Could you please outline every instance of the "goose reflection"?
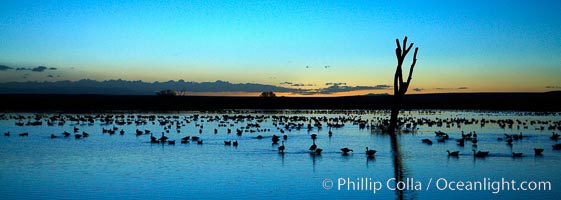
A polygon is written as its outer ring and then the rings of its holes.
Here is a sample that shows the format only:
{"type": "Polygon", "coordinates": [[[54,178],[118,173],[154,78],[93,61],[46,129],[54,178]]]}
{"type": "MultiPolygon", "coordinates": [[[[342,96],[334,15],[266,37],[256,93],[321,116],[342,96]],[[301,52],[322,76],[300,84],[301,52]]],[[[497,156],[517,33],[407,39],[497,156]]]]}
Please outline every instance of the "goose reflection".
{"type": "Polygon", "coordinates": [[[369,164],[369,162],[374,162],[376,160],[375,156],[367,156],[366,159],[366,166],[368,170],[369,164]]]}
{"type": "Polygon", "coordinates": [[[312,172],[315,173],[316,171],[316,159],[321,159],[321,156],[315,153],[310,153],[310,157],[312,160],[312,172]]]}
{"type": "Polygon", "coordinates": [[[282,153],[278,153],[278,154],[281,158],[281,166],[284,167],[285,160],[285,156],[284,152],[282,153]]]}

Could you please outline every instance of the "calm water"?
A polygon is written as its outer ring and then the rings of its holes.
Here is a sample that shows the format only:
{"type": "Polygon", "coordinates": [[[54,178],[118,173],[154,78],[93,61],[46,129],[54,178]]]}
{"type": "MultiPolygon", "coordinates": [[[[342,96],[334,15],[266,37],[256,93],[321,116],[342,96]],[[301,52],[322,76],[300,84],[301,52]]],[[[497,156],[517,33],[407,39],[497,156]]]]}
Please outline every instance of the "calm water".
{"type": "MultiPolygon", "coordinates": [[[[0,124],[1,133],[10,131],[11,136],[0,135],[0,199],[155,199],[170,198],[193,199],[312,199],[366,199],[370,198],[439,199],[457,198],[510,199],[557,199],[561,193],[561,151],[553,151],[551,146],[557,143],[549,138],[555,130],[548,130],[548,126],[561,121],[561,114],[539,115],[532,113],[504,112],[445,111],[432,113],[420,112],[405,112],[405,116],[435,120],[456,118],[497,120],[512,119],[527,123],[527,130],[522,124],[519,130],[515,120],[513,128],[502,128],[496,123],[487,123],[484,128],[477,124],[445,127],[420,125],[415,133],[402,134],[394,138],[375,130],[363,129],[350,121],[340,128],[332,128],[333,136],[329,138],[327,124],[323,122],[323,129],[306,130],[307,120],[301,130],[293,129],[285,132],[289,139],[285,141],[286,153],[281,154],[277,152],[278,145],[271,145],[271,135],[283,135],[274,123],[280,124],[271,116],[336,117],[354,116],[369,120],[388,117],[387,113],[310,113],[262,113],[253,110],[251,115],[263,115],[260,129],[271,129],[264,132],[243,132],[243,136],[237,136],[235,130],[259,120],[224,121],[225,127],[217,127],[221,120],[210,121],[208,117],[220,117],[227,113],[190,113],[158,114],[158,116],[179,116],[174,121],[191,121],[181,128],[179,134],[174,125],[166,136],[178,142],[174,145],[150,144],[150,134],[135,136],[135,130],[151,130],[157,138],[165,129],[156,120],[154,125],[151,120],[145,125],[107,125],[97,118],[93,124],[67,121],[63,126],[48,126],[46,117],[41,119],[43,126],[15,126],[16,122],[36,121],[32,119],[14,119],[15,116],[34,117],[31,113],[6,113],[0,124]],[[549,181],[552,191],[514,191],[502,190],[494,195],[492,190],[463,191],[439,190],[436,183],[440,177],[450,181],[482,181],[487,178],[492,181],[504,179],[518,181],[549,181]],[[348,190],[347,184],[338,188],[339,178],[350,179],[356,182],[358,178],[367,178],[371,182],[380,181],[383,187],[375,193],[371,191],[348,190]],[[395,178],[397,174],[406,180],[421,184],[422,191],[407,190],[402,193],[390,190],[386,184],[388,179],[395,178]],[[460,131],[468,132],[476,131],[479,140],[477,148],[472,147],[470,141],[463,147],[456,145],[455,139],[461,138],[460,131]],[[521,133],[529,137],[513,142],[512,147],[496,139],[505,135],[521,133]],[[307,149],[312,143],[309,134],[318,134],[316,145],[324,150],[321,156],[312,156],[307,149]],[[61,137],[64,130],[74,134],[73,127],[90,134],[88,138],[61,137]],[[186,135],[199,136],[205,143],[199,146],[196,142],[180,144],[180,139],[186,135]],[[450,139],[444,143],[437,143],[434,131],[444,131],[450,135],[450,139]],[[102,133],[102,128],[108,129],[115,126],[125,131],[125,135],[102,133]],[[489,157],[474,159],[472,149],[491,152],[489,157]],[[366,146],[378,151],[374,159],[368,159],[364,152],[366,146]],[[445,150],[460,151],[460,158],[448,157],[445,150]],[[239,146],[224,146],[224,140],[238,140],[239,146]],[[339,149],[345,147],[355,149],[347,156],[342,155],[339,149]],[[545,148],[543,156],[534,156],[533,148],[545,148]],[[524,152],[523,158],[512,158],[511,152],[524,152]],[[435,143],[429,146],[420,141],[427,137],[435,143]],[[202,116],[196,121],[190,117],[195,114],[202,116]],[[24,132],[30,133],[26,138],[17,135],[24,132]],[[547,124],[531,124],[532,121],[543,121],[547,124]],[[50,138],[51,133],[60,137],[55,139],[50,138]],[[262,135],[264,139],[257,139],[257,135],[262,135]],[[228,128],[232,129],[232,134],[227,133],[228,128]],[[219,133],[214,134],[215,127],[219,133]]],[[[144,113],[127,113],[126,119],[136,120],[136,115],[151,115],[144,113]]],[[[49,117],[55,114],[44,114],[49,117]]]]}

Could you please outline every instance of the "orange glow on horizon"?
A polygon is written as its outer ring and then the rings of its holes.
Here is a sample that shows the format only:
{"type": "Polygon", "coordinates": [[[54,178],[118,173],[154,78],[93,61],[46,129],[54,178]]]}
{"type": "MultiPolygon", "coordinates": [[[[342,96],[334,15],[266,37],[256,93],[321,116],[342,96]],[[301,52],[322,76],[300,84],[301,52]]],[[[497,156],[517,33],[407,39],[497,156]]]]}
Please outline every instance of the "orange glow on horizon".
{"type": "MultiPolygon", "coordinates": [[[[419,94],[442,93],[483,93],[522,92],[544,92],[553,91],[556,89],[549,89],[545,88],[541,90],[531,91],[526,90],[522,91],[517,88],[500,88],[502,89],[488,88],[483,89],[477,88],[458,89],[456,88],[442,88],[438,89],[425,89],[421,91],[415,91],[411,89],[406,94],[419,94]]],[[[354,96],[377,95],[381,95],[386,94],[393,95],[393,91],[391,88],[386,90],[362,90],[343,92],[339,92],[328,94],[302,94],[287,92],[275,92],[277,97],[337,97],[354,96]]],[[[187,92],[186,96],[213,96],[217,97],[221,96],[228,97],[258,97],[262,92],[187,92]]]]}

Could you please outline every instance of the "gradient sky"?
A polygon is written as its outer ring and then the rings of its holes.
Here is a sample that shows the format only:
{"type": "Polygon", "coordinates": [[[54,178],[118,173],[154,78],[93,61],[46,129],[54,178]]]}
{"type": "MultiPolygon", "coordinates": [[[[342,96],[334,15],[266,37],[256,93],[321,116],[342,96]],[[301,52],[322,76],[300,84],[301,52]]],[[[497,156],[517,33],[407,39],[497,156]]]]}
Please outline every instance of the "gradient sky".
{"type": "MultiPolygon", "coordinates": [[[[310,1],[108,1],[104,0],[84,1],[8,1],[0,0],[0,64],[14,68],[0,71],[0,82],[23,81],[45,81],[90,79],[99,80],[118,79],[152,81],[183,80],[200,82],[222,80],[237,83],[257,83],[281,86],[282,82],[309,84],[308,88],[323,88],[327,82],[340,82],[352,86],[392,85],[396,62],[395,53],[395,39],[407,35],[420,49],[411,88],[420,88],[408,93],[447,92],[509,92],[513,91],[528,92],[557,90],[561,89],[561,1],[310,1]],[[38,66],[54,67],[58,69],[41,72],[14,69],[24,67],[29,69],[38,66]]],[[[363,91],[363,93],[390,92],[384,91],[363,91]]]]}

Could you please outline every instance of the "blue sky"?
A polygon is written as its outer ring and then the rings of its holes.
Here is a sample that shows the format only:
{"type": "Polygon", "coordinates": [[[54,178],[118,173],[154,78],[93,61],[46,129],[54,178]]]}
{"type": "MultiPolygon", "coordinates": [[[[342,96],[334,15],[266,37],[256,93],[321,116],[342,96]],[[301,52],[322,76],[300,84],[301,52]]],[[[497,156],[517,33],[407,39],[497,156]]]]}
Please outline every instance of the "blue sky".
{"type": "Polygon", "coordinates": [[[180,80],[203,82],[222,80],[237,83],[257,83],[275,85],[285,82],[301,83],[311,88],[325,87],[326,83],[339,82],[354,86],[372,86],[392,83],[396,60],[394,53],[396,39],[407,35],[420,49],[412,86],[421,92],[496,91],[545,91],[561,86],[561,1],[279,1],[16,1],[2,1],[0,3],[0,64],[13,69],[0,71],[0,82],[36,80],[45,81],[92,79],[101,80],[115,79],[153,81],[180,80]],[[33,68],[39,66],[53,67],[57,69],[40,72],[14,69],[21,68],[33,68]]]}

